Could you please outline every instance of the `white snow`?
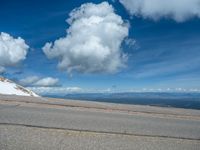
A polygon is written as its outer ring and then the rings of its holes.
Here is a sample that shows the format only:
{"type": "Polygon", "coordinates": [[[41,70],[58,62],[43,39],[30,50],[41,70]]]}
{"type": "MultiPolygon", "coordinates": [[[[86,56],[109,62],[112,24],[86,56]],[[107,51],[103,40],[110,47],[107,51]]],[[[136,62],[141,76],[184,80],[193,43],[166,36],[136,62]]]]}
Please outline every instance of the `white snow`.
{"type": "Polygon", "coordinates": [[[38,97],[40,96],[36,94],[30,90],[23,87],[5,78],[1,77],[0,78],[0,94],[11,95],[27,96],[31,96],[38,97]]]}

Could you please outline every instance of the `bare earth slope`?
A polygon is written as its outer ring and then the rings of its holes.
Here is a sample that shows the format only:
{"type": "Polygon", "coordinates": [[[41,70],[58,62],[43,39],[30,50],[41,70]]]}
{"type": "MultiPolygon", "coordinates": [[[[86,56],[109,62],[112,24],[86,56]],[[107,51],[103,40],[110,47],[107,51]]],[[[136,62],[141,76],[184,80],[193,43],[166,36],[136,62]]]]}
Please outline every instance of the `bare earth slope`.
{"type": "Polygon", "coordinates": [[[33,149],[52,150],[61,149],[78,150],[76,149],[85,150],[138,150],[148,149],[149,150],[198,150],[200,146],[200,111],[196,110],[153,107],[148,106],[130,105],[115,104],[92,102],[87,102],[46,98],[42,98],[11,96],[2,96],[0,98],[0,149],[18,150],[33,149]]]}

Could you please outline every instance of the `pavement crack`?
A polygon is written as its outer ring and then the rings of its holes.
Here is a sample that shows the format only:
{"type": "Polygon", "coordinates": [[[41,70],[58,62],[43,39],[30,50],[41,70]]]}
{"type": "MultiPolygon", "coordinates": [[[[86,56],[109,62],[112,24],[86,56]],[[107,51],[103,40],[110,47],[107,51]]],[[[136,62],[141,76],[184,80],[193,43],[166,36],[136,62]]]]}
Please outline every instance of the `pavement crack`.
{"type": "Polygon", "coordinates": [[[182,137],[171,136],[159,135],[140,134],[129,133],[127,132],[122,133],[122,132],[105,131],[98,131],[83,129],[74,129],[68,128],[56,127],[52,127],[36,125],[25,124],[11,123],[0,123],[0,125],[11,126],[16,126],[32,128],[45,129],[59,130],[70,131],[78,132],[83,133],[88,133],[105,134],[114,135],[131,136],[143,137],[158,138],[165,138],[170,139],[183,140],[196,141],[200,141],[200,138],[196,138],[182,137]]]}

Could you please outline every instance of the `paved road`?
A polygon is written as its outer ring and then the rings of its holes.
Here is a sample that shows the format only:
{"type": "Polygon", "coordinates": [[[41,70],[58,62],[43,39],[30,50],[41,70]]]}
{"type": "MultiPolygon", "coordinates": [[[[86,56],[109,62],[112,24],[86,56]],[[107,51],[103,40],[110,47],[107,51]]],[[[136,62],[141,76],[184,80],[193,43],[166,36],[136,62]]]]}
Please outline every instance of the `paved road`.
{"type": "Polygon", "coordinates": [[[191,109],[192,115],[185,115],[183,110],[176,115],[170,115],[171,111],[163,114],[158,112],[156,113],[144,113],[144,106],[140,113],[140,111],[121,111],[114,109],[105,109],[78,107],[72,107],[52,105],[42,105],[33,103],[11,102],[0,101],[0,149],[17,149],[21,150],[26,149],[48,149],[52,150],[59,149],[79,149],[83,150],[102,149],[121,150],[148,149],[156,150],[161,149],[165,150],[170,149],[177,150],[175,149],[187,150],[192,149],[197,150],[200,146],[200,118],[191,109]]]}

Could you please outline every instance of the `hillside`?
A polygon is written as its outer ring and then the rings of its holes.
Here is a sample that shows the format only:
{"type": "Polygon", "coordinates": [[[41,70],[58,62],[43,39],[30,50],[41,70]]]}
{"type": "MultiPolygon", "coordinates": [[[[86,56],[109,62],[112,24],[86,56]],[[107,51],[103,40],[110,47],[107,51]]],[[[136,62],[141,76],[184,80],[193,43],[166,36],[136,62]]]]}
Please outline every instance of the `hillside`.
{"type": "Polygon", "coordinates": [[[7,79],[3,77],[0,77],[0,94],[7,95],[14,95],[27,96],[31,96],[38,97],[38,95],[33,92],[32,91],[21,86],[12,81],[7,79]]]}

